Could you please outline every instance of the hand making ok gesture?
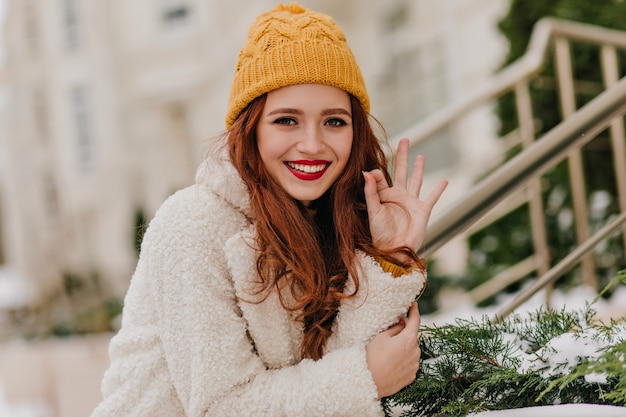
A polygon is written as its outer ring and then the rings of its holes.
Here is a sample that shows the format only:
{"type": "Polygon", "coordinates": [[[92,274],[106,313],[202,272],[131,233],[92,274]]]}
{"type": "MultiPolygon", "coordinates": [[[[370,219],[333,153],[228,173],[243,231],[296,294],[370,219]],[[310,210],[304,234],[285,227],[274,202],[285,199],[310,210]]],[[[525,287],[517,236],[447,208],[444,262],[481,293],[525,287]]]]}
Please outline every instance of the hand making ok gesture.
{"type": "MultiPolygon", "coordinates": [[[[363,173],[365,180],[365,186],[364,190],[373,244],[380,249],[389,249],[407,247],[415,252],[419,250],[424,240],[426,229],[431,212],[447,185],[447,180],[441,181],[429,195],[422,201],[419,197],[424,173],[425,159],[422,155],[416,158],[410,180],[408,176],[408,162],[409,144],[408,139],[402,139],[399,143],[396,158],[393,186],[388,184],[381,170],[377,169],[363,173]]],[[[399,253],[398,259],[403,261],[406,257],[399,253]]]]}

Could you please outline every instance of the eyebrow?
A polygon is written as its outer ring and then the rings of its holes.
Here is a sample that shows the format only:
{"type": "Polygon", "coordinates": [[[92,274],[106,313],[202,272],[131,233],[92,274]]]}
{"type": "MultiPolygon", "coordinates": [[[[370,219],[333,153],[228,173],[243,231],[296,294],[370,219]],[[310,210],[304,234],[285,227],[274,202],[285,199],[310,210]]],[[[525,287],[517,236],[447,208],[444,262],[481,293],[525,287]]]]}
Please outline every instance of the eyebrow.
{"type": "Polygon", "coordinates": [[[322,112],[322,115],[328,115],[341,114],[345,115],[349,117],[352,117],[350,113],[351,112],[349,112],[343,108],[330,108],[332,109],[327,109],[322,112]]]}
{"type": "MultiPolygon", "coordinates": [[[[278,114],[294,114],[299,115],[303,113],[301,110],[293,108],[280,108],[273,110],[267,114],[268,116],[278,114]]],[[[349,111],[343,108],[330,108],[322,111],[321,115],[325,116],[329,115],[342,114],[352,118],[352,116],[349,111]]]]}

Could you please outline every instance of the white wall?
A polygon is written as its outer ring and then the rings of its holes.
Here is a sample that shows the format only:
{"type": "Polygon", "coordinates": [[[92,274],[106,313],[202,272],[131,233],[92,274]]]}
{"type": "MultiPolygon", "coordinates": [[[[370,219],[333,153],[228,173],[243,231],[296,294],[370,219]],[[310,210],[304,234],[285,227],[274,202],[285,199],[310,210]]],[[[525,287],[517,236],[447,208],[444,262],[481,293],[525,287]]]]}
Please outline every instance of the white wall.
{"type": "MultiPolygon", "coordinates": [[[[8,262],[45,293],[58,287],[62,273],[69,271],[88,276],[94,269],[113,293],[123,295],[136,260],[132,242],[135,210],[142,209],[149,218],[170,193],[193,182],[194,170],[206,152],[207,142],[221,131],[235,61],[250,24],[259,13],[274,6],[275,1],[233,1],[189,0],[189,18],[179,25],[164,24],[157,0],[106,0],[76,1],[80,45],[73,53],[65,46],[65,26],[57,3],[44,0],[12,0],[5,32],[7,57],[5,86],[10,103],[3,113],[5,161],[3,184],[3,230],[8,262]],[[71,93],[78,85],[85,88],[89,137],[91,161],[82,166],[71,93]],[[24,27],[25,6],[33,4],[39,48],[31,49],[24,27]],[[45,97],[47,135],[38,131],[38,114],[35,110],[37,90],[45,97]],[[47,184],[52,184],[57,194],[56,212],[51,211],[47,184]]],[[[372,110],[392,135],[461,97],[487,78],[500,63],[505,48],[494,27],[509,3],[502,0],[426,0],[362,1],[301,0],[302,5],[333,15],[343,28],[361,66],[372,100],[372,110]],[[404,8],[406,15],[397,27],[392,24],[393,13],[404,8]],[[395,65],[408,65],[408,73],[395,65]]],[[[427,149],[432,178],[451,177],[452,183],[443,203],[467,184],[454,178],[456,168],[487,155],[494,144],[494,121],[487,111],[463,122],[442,141],[427,149]]]]}

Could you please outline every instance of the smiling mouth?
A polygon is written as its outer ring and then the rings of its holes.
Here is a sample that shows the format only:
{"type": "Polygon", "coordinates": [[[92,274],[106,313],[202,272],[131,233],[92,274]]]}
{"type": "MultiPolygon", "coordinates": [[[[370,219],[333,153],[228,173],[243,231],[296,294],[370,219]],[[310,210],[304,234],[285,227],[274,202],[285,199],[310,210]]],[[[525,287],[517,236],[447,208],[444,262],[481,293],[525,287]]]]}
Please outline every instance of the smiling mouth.
{"type": "Polygon", "coordinates": [[[287,161],[286,165],[293,170],[295,170],[304,173],[312,174],[320,172],[325,170],[328,164],[327,163],[313,164],[306,164],[291,162],[287,161]]]}
{"type": "Polygon", "coordinates": [[[322,177],[330,165],[330,162],[324,161],[313,161],[304,163],[300,162],[286,161],[285,164],[292,174],[299,179],[309,181],[318,179],[322,177]]]}

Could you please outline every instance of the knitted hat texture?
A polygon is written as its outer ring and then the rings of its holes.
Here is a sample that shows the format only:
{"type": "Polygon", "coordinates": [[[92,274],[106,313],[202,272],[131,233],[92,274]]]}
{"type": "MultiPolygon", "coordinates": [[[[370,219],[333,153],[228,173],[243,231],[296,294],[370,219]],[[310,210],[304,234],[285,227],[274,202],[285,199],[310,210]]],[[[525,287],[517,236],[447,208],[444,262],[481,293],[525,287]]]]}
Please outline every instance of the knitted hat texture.
{"type": "Polygon", "coordinates": [[[367,113],[371,107],[362,75],[342,30],[330,16],[309,10],[295,3],[288,5],[280,4],[272,10],[259,15],[249,30],[248,37],[239,55],[231,90],[226,117],[226,128],[230,127],[248,104],[260,95],[285,86],[298,84],[317,83],[337,87],[355,96],[361,103],[367,113]]]}

